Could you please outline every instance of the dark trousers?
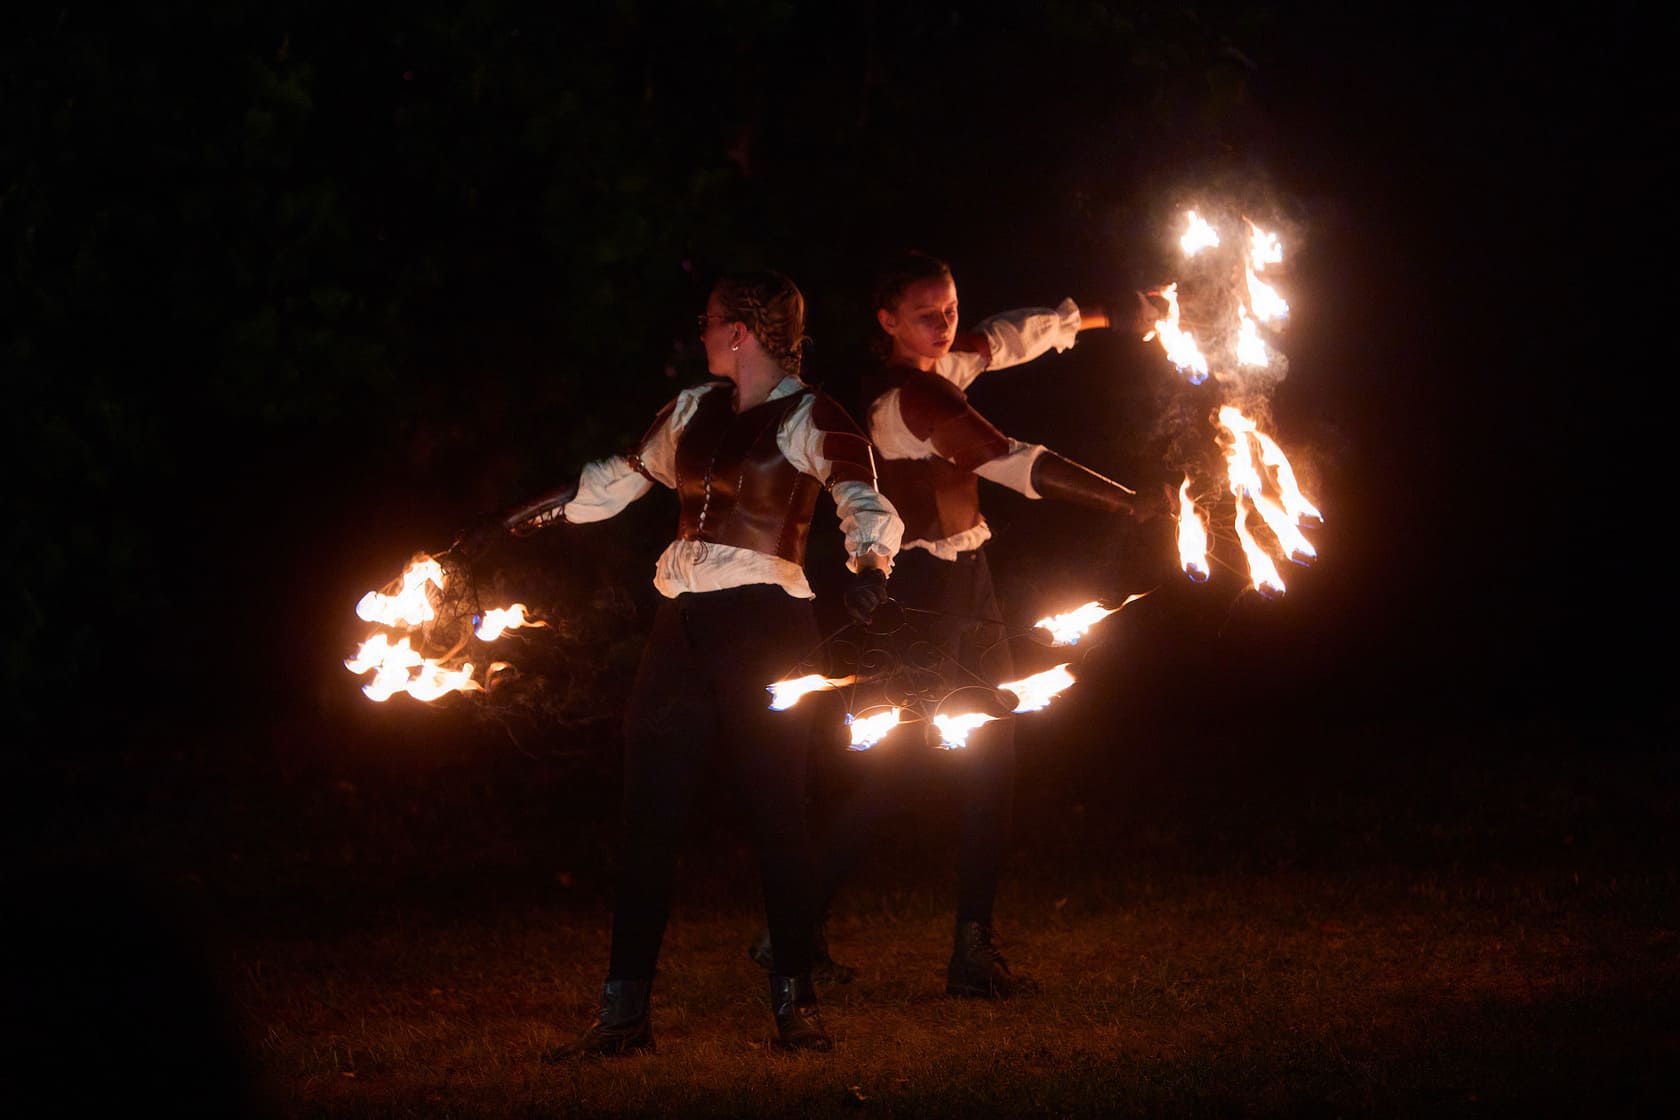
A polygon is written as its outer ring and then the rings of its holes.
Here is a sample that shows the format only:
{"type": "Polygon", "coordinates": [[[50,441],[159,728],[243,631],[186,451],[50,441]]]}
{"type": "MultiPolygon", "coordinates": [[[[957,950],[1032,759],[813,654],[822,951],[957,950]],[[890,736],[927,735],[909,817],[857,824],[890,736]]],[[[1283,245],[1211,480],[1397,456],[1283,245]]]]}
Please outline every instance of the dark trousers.
{"type": "MultiPolygon", "coordinates": [[[[863,773],[825,821],[818,840],[819,914],[824,913],[847,876],[888,821],[925,803],[924,799],[956,796],[960,807],[957,920],[990,923],[1010,826],[1015,768],[1014,720],[1006,717],[971,732],[966,747],[932,759],[920,739],[921,725],[899,730],[847,763],[863,773]],[[949,785],[930,789],[929,780],[949,785]]],[[[909,631],[935,645],[958,665],[941,666],[947,685],[954,688],[980,678],[993,685],[1013,679],[1013,666],[984,549],[961,553],[956,561],[944,561],[918,548],[899,553],[889,585],[893,598],[905,608],[909,631]]],[[[961,694],[950,697],[953,712],[979,709],[979,703],[963,704],[961,694]]]]}
{"type": "Polygon", "coordinates": [[[718,765],[733,785],[758,855],[768,924],[772,934],[778,975],[800,975],[811,970],[813,900],[804,808],[811,709],[802,705],[783,712],[770,711],[768,685],[784,677],[818,642],[811,606],[772,585],[758,585],[682,596],[661,603],[633,685],[625,722],[625,860],[614,913],[609,980],[652,977],[669,915],[674,875],[689,810],[708,765],[718,765]]]}

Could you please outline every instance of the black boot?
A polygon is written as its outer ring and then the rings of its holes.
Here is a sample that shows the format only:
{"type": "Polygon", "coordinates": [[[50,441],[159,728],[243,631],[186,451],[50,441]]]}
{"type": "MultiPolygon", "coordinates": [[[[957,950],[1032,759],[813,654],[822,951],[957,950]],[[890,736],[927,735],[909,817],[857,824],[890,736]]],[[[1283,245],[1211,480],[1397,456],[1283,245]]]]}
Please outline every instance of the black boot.
{"type": "Polygon", "coordinates": [[[777,1046],[782,1049],[825,1051],[832,1050],[833,1040],[822,1026],[810,975],[797,977],[771,975],[770,980],[771,1003],[778,1031],[777,1046]]]}
{"type": "Polygon", "coordinates": [[[604,985],[596,1020],[579,1039],[551,1050],[544,1055],[545,1061],[556,1062],[587,1056],[616,1056],[655,1048],[650,1024],[649,1003],[652,979],[637,980],[608,980],[604,985]]]}
{"type": "Polygon", "coordinates": [[[1012,975],[1005,960],[992,943],[990,926],[976,921],[958,921],[955,931],[953,953],[948,966],[947,991],[949,995],[980,998],[1006,998],[1032,989],[1031,982],[1012,975]]]}
{"type": "MultiPolygon", "coordinates": [[[[826,940],[826,923],[820,923],[814,931],[812,979],[828,984],[849,984],[857,974],[856,968],[835,961],[830,955],[826,940]]],[[[749,945],[748,956],[756,963],[767,971],[774,971],[774,956],[772,940],[768,928],[762,928],[749,945]]]]}

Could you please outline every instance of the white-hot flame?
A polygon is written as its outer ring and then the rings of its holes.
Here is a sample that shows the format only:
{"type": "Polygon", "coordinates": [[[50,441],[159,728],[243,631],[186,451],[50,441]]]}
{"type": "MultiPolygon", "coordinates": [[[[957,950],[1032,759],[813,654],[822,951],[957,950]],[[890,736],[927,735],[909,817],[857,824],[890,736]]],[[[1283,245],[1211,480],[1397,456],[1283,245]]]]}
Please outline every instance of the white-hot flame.
{"type": "Polygon", "coordinates": [[[1263,481],[1253,458],[1252,450],[1247,435],[1256,431],[1256,425],[1233,406],[1227,405],[1220,407],[1217,418],[1232,436],[1231,444],[1227,451],[1228,476],[1232,493],[1238,495],[1257,495],[1262,491],[1263,481]]]}
{"type": "Polygon", "coordinates": [[[371,590],[357,603],[356,614],[365,620],[388,626],[416,627],[435,618],[435,612],[426,589],[428,583],[441,590],[445,584],[442,566],[433,558],[412,561],[402,574],[402,589],[392,596],[371,590]]]}
{"type": "Polygon", "coordinates": [[[1247,527],[1247,504],[1240,493],[1236,499],[1236,531],[1249,564],[1251,581],[1256,590],[1269,597],[1283,594],[1286,588],[1271,559],[1257,543],[1247,527]]]}
{"type": "Polygon", "coordinates": [[[851,736],[850,749],[860,751],[869,749],[878,743],[894,728],[900,724],[901,708],[893,707],[888,711],[872,716],[860,718],[848,714],[847,719],[851,736]]]}
{"type": "Polygon", "coordinates": [[[1270,286],[1257,277],[1253,268],[1245,266],[1245,270],[1249,295],[1249,302],[1257,319],[1262,322],[1270,322],[1287,318],[1289,311],[1288,303],[1270,286]]]}
{"type": "Polygon", "coordinates": [[[1105,608],[1099,601],[1090,601],[1073,610],[1041,619],[1035,623],[1035,627],[1047,630],[1052,635],[1052,645],[1073,645],[1086,635],[1093,625],[1116,612],[1119,608],[1105,608]]]}
{"type": "Polygon", "coordinates": [[[942,713],[934,716],[933,721],[941,736],[941,745],[943,749],[960,749],[966,747],[968,735],[975,729],[998,718],[984,713],[968,713],[951,717],[942,713]]]}
{"type": "Polygon", "coordinates": [[[490,641],[498,638],[509,629],[531,627],[546,627],[546,622],[530,619],[527,614],[528,609],[525,604],[517,602],[506,608],[492,608],[484,612],[483,617],[474,634],[482,640],[490,641]]]}
{"type": "Polygon", "coordinates": [[[1209,578],[1210,570],[1207,555],[1208,539],[1206,518],[1195,505],[1189,494],[1190,479],[1186,474],[1179,492],[1179,527],[1177,539],[1181,565],[1186,574],[1195,582],[1203,582],[1209,578]]]}
{"type": "Polygon", "coordinates": [[[1258,324],[1248,313],[1246,308],[1239,304],[1239,331],[1236,346],[1236,354],[1239,364],[1254,367],[1267,367],[1270,363],[1269,353],[1259,334],[1258,324]]]}
{"type": "Polygon", "coordinates": [[[1277,444],[1262,432],[1255,430],[1254,435],[1260,446],[1262,462],[1273,470],[1278,485],[1283,505],[1290,518],[1298,524],[1308,520],[1322,524],[1323,517],[1316,507],[1301,493],[1290,464],[1277,444]]]}
{"type": "Polygon", "coordinates": [[[1192,257],[1205,248],[1217,247],[1221,242],[1216,230],[1192,210],[1187,213],[1187,229],[1180,239],[1180,245],[1185,257],[1192,257]]]}
{"type": "Polygon", "coordinates": [[[1016,695],[1019,701],[1012,711],[1021,713],[1041,710],[1049,705],[1054,698],[1075,682],[1066,662],[1051,669],[1035,674],[1023,679],[1002,684],[998,687],[1016,695]]]}
{"type": "Polygon", "coordinates": [[[856,680],[855,676],[833,679],[826,678],[816,674],[808,674],[801,677],[775,683],[767,687],[772,696],[772,701],[769,706],[772,710],[783,711],[790,708],[805,696],[813,692],[831,690],[850,684],[856,680]]]}
{"type": "Polygon", "coordinates": [[[359,675],[371,671],[375,673],[374,679],[362,688],[370,699],[382,702],[403,691],[419,701],[429,701],[453,691],[481,691],[483,686],[472,678],[473,667],[470,662],[457,669],[449,669],[413,650],[406,635],[393,645],[385,635],[377,634],[363,642],[354,656],[345,661],[346,668],[359,675]]]}
{"type": "Polygon", "coordinates": [[[1280,263],[1283,258],[1283,250],[1277,235],[1262,230],[1251,221],[1248,221],[1250,231],[1249,258],[1253,264],[1255,271],[1263,271],[1266,265],[1280,263]]]}
{"type": "Polygon", "coordinates": [[[1169,359],[1195,385],[1205,381],[1209,373],[1209,364],[1190,334],[1179,327],[1180,313],[1176,282],[1161,289],[1159,293],[1169,306],[1167,318],[1155,322],[1154,329],[1143,337],[1145,342],[1158,337],[1169,359]]]}

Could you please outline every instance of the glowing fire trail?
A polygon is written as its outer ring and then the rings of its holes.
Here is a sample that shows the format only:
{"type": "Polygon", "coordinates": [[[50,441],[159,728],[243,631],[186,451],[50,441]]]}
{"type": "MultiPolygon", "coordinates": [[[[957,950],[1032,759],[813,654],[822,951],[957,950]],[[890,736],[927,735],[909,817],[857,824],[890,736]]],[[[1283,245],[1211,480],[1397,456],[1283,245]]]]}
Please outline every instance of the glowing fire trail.
{"type": "Polygon", "coordinates": [[[1012,711],[1018,713],[1042,710],[1050,704],[1054,698],[1076,681],[1066,662],[1053,668],[1025,678],[1000,685],[1000,689],[1009,691],[1019,699],[1012,711]]]}
{"type": "Polygon", "coordinates": [[[952,716],[937,713],[932,720],[941,737],[941,748],[946,749],[960,749],[966,747],[968,735],[975,729],[998,718],[984,713],[967,713],[962,715],[952,716]]]}
{"type": "Polygon", "coordinates": [[[783,711],[790,708],[805,696],[813,692],[832,690],[856,682],[855,676],[833,679],[825,678],[817,674],[809,674],[801,677],[769,685],[766,690],[771,693],[772,701],[769,706],[772,710],[783,711]]]}

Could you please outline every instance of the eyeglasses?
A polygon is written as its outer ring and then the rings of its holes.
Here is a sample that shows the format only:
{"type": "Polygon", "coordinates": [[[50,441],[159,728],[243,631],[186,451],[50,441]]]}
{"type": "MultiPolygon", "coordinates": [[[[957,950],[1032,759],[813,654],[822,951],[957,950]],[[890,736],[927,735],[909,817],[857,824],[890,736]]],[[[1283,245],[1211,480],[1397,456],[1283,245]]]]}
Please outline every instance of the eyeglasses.
{"type": "Polygon", "coordinates": [[[722,322],[730,322],[735,321],[729,316],[706,313],[702,313],[697,316],[697,328],[703,332],[709,327],[710,323],[714,320],[722,322]]]}

